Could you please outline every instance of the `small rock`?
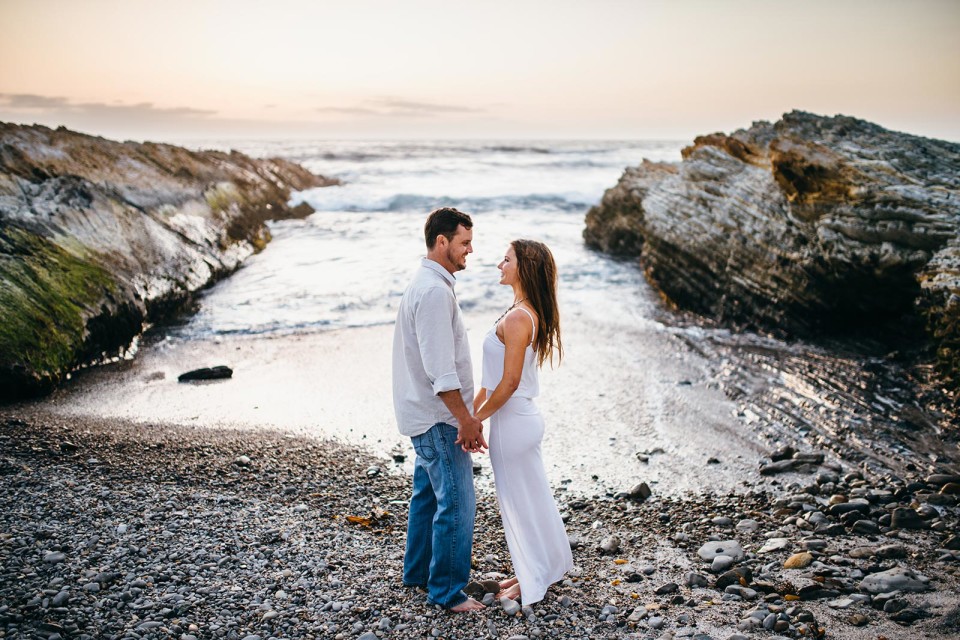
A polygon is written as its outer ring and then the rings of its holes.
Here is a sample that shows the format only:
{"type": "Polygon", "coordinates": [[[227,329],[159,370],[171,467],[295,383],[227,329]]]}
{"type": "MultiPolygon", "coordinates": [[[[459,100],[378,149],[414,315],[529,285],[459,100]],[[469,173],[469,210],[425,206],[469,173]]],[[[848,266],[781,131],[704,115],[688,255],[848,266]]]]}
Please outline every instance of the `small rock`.
{"type": "Polygon", "coordinates": [[[750,584],[752,580],[752,571],[747,567],[738,567],[727,572],[718,577],[716,583],[716,588],[721,590],[732,584],[750,584]]]}
{"type": "Polygon", "coordinates": [[[722,573],[731,567],[735,562],[732,556],[722,554],[715,556],[711,564],[710,570],[714,573],[722,573]]]}
{"type": "Polygon", "coordinates": [[[608,555],[616,554],[619,550],[620,546],[620,539],[616,536],[611,536],[606,538],[601,542],[600,549],[603,554],[608,555]]]}
{"type": "Polygon", "coordinates": [[[883,603],[882,609],[886,614],[895,613],[908,607],[908,602],[901,598],[892,598],[883,603]]]}
{"type": "Polygon", "coordinates": [[[508,616],[513,616],[517,614],[521,611],[521,605],[508,597],[505,596],[498,599],[504,612],[508,616]]]}
{"type": "Polygon", "coordinates": [[[739,543],[733,540],[727,540],[725,541],[711,541],[704,544],[697,552],[700,558],[711,563],[718,555],[727,555],[734,559],[734,561],[740,561],[745,557],[745,553],[739,543]]]}
{"type": "Polygon", "coordinates": [[[879,547],[875,551],[875,556],[885,559],[897,559],[906,558],[907,554],[907,550],[903,545],[897,544],[892,544],[879,547]]]}
{"type": "Polygon", "coordinates": [[[181,382],[204,380],[227,379],[232,377],[233,370],[226,366],[220,365],[214,367],[197,369],[183,373],[178,376],[178,381],[181,382]]]}
{"type": "Polygon", "coordinates": [[[794,447],[787,445],[776,450],[769,455],[770,459],[774,462],[791,459],[797,451],[794,447]]]}
{"type": "Polygon", "coordinates": [[[891,529],[925,529],[929,526],[920,516],[915,509],[907,508],[895,508],[891,515],[891,529]]]}
{"type": "Polygon", "coordinates": [[[954,495],[960,495],[960,482],[951,482],[944,485],[940,490],[939,494],[954,495]]]}
{"type": "Polygon", "coordinates": [[[813,555],[808,552],[802,552],[791,555],[784,563],[784,568],[789,569],[801,569],[810,565],[814,560],[813,555]]]}
{"type": "Polygon", "coordinates": [[[852,532],[867,535],[879,534],[880,528],[878,524],[870,520],[863,519],[855,522],[852,528],[852,532]]]}
{"type": "Polygon", "coordinates": [[[760,524],[757,520],[751,519],[744,519],[737,522],[736,529],[739,531],[749,533],[755,532],[759,530],[760,524]]]}
{"type": "Polygon", "coordinates": [[[680,587],[675,583],[669,582],[656,589],[655,593],[658,595],[664,595],[677,592],[680,587]]]}
{"type": "Polygon", "coordinates": [[[850,598],[844,598],[840,599],[834,600],[828,602],[827,605],[828,606],[835,609],[846,609],[853,605],[855,601],[850,598]]]}
{"type": "Polygon", "coordinates": [[[630,489],[628,496],[631,500],[638,501],[644,501],[650,497],[652,493],[647,483],[641,482],[630,489]]]}
{"type": "Polygon", "coordinates": [[[757,597],[757,591],[737,584],[731,584],[724,589],[724,593],[736,595],[745,600],[752,600],[757,597]]]}
{"type": "Polygon", "coordinates": [[[684,574],[683,581],[685,586],[689,588],[705,587],[709,584],[707,577],[693,572],[688,572],[684,574]]]}
{"type": "Polygon", "coordinates": [[[483,589],[484,593],[498,593],[500,590],[500,586],[498,581],[494,580],[483,580],[479,582],[483,589]]]}
{"type": "Polygon", "coordinates": [[[916,621],[929,616],[930,614],[918,608],[911,607],[905,609],[890,616],[890,619],[899,624],[908,625],[916,621]]]}
{"type": "Polygon", "coordinates": [[[771,538],[758,549],[757,553],[769,553],[785,549],[792,545],[792,541],[788,538],[782,537],[778,537],[774,538],[771,538]]]}
{"type": "Polygon", "coordinates": [[[776,461],[766,465],[761,465],[759,471],[761,475],[773,475],[794,470],[798,463],[792,459],[788,459],[784,460],[776,461]]]}
{"type": "Polygon", "coordinates": [[[873,594],[879,594],[898,590],[912,592],[924,591],[930,588],[928,578],[912,570],[901,567],[896,567],[889,570],[872,574],[864,578],[860,584],[861,591],[873,594]]]}
{"type": "Polygon", "coordinates": [[[860,627],[866,625],[870,620],[864,615],[859,613],[853,613],[847,620],[848,623],[854,626],[860,627]]]}

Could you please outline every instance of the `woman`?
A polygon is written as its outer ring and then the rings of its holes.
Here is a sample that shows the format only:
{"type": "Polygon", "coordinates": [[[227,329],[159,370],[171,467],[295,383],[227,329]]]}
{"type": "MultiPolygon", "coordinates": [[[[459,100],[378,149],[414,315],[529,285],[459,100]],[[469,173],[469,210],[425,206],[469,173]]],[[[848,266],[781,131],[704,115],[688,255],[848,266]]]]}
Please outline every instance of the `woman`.
{"type": "Polygon", "coordinates": [[[562,359],[558,306],[556,298],[557,277],[556,266],[550,250],[542,243],[529,240],[515,240],[509,246],[503,260],[498,266],[501,272],[500,284],[512,286],[515,302],[497,321],[483,341],[482,387],[474,401],[475,416],[482,421],[490,418],[489,451],[505,533],[516,577],[501,583],[500,597],[519,598],[525,606],[540,601],[551,584],[561,579],[573,566],[569,542],[543,468],[540,446],[544,430],[544,421],[533,399],[539,394],[538,369],[548,357],[552,365],[554,352],[562,359]]]}

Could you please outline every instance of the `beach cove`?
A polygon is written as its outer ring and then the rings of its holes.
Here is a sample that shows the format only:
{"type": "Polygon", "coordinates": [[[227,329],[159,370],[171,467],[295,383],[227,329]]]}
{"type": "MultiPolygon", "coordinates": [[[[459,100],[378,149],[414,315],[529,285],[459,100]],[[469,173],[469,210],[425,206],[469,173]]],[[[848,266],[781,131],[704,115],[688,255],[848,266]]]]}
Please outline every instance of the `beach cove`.
{"type": "MultiPolygon", "coordinates": [[[[310,218],[270,223],[272,242],[236,273],[199,296],[195,313],[147,333],[133,359],[82,371],[47,398],[3,408],[5,510],[3,595],[13,603],[0,610],[12,637],[29,628],[50,635],[260,637],[507,637],[517,634],[560,637],[722,637],[780,632],[848,638],[948,636],[956,630],[955,500],[946,498],[915,527],[891,527],[893,513],[956,482],[924,471],[955,460],[950,443],[902,428],[902,416],[929,394],[908,368],[854,344],[813,344],[733,331],[669,309],[634,264],[594,253],[582,246],[583,213],[626,167],[647,158],[674,160],[681,144],[341,143],[339,147],[264,145],[241,148],[252,155],[279,155],[345,184],[296,194],[317,211],[310,218]],[[541,406],[548,424],[543,453],[575,548],[578,573],[533,610],[511,614],[496,605],[480,616],[453,619],[425,606],[416,594],[400,593],[397,578],[412,448],[396,434],[389,394],[389,356],[395,303],[420,254],[420,225],[432,203],[458,206],[474,215],[477,248],[457,286],[479,365],[479,338],[510,300],[496,285],[496,264],[507,242],[516,236],[541,238],[553,248],[559,264],[566,360],[543,374],[541,406]],[[935,581],[934,593],[922,585],[875,604],[856,599],[840,603],[870,571],[903,559],[935,581]],[[711,541],[738,540],[763,591],[734,580],[721,586],[700,551],[711,541]],[[233,367],[233,379],[181,385],[176,377],[188,369],[222,364],[233,367]],[[790,446],[798,452],[779,474],[770,472],[771,454],[790,446]],[[801,568],[782,567],[797,552],[811,556],[801,568]],[[865,523],[850,531],[842,516],[852,511],[865,523]],[[810,523],[813,510],[827,518],[810,523]]],[[[487,460],[475,455],[481,504],[476,553],[477,576],[508,571],[487,460]]]]}

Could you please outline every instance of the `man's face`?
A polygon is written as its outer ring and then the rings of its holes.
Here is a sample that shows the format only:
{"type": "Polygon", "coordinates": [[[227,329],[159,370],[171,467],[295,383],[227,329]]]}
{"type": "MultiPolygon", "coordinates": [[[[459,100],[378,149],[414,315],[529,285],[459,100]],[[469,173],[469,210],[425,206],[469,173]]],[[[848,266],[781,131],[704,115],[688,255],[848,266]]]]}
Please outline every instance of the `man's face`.
{"type": "Polygon", "coordinates": [[[446,248],[446,257],[449,263],[458,271],[466,269],[466,258],[468,254],[473,252],[472,243],[472,238],[473,234],[472,229],[467,229],[462,225],[458,225],[455,235],[450,239],[446,248]]]}

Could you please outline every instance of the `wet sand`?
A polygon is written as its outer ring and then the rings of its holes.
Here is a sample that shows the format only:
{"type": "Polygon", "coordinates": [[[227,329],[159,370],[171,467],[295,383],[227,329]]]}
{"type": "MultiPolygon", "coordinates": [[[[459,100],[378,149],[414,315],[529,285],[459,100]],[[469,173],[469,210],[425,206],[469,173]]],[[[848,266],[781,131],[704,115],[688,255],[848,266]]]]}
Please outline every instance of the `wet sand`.
{"type": "MultiPolygon", "coordinates": [[[[709,362],[661,323],[641,317],[626,306],[612,309],[598,297],[598,303],[571,310],[564,319],[566,356],[561,366],[542,371],[539,404],[548,423],[543,452],[552,484],[588,496],[624,490],[643,480],[662,493],[738,491],[758,480],[757,464],[766,447],[737,415],[737,409],[712,378],[709,362]],[[654,452],[645,463],[637,459],[640,452],[654,452]]],[[[362,445],[384,458],[397,451],[412,454],[412,447],[396,432],[391,395],[390,365],[393,327],[379,326],[284,337],[226,338],[211,342],[164,340],[160,333],[151,337],[134,360],[80,372],[67,386],[30,407],[61,416],[116,418],[137,422],[229,428],[268,429],[362,445]],[[178,384],[177,376],[189,369],[223,364],[235,370],[231,380],[178,384]]],[[[476,371],[480,366],[480,341],[491,320],[467,315],[476,371]]],[[[485,455],[476,458],[488,469],[485,455]]]]}

